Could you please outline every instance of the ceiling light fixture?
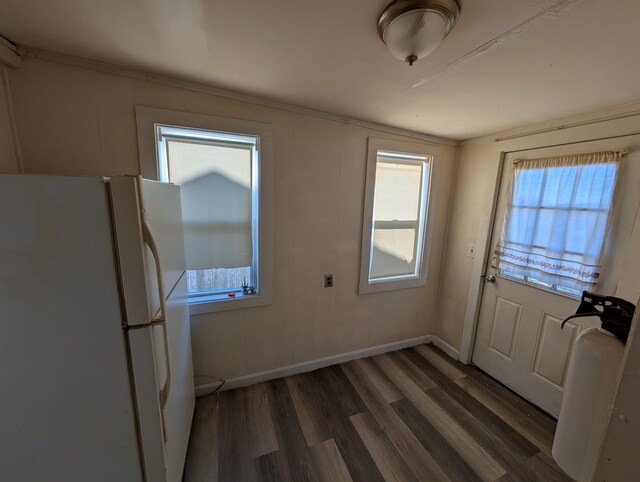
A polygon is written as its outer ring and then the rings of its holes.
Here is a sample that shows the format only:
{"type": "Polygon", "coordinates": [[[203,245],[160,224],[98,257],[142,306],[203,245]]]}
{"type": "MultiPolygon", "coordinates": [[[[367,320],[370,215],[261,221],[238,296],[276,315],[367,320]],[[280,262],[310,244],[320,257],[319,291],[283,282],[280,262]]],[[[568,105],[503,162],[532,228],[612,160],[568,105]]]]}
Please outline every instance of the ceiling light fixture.
{"type": "Polygon", "coordinates": [[[380,37],[387,46],[393,56],[399,59],[404,60],[410,65],[434,51],[456,23],[460,14],[460,6],[457,0],[394,0],[382,12],[377,23],[377,29],[380,37]]]}

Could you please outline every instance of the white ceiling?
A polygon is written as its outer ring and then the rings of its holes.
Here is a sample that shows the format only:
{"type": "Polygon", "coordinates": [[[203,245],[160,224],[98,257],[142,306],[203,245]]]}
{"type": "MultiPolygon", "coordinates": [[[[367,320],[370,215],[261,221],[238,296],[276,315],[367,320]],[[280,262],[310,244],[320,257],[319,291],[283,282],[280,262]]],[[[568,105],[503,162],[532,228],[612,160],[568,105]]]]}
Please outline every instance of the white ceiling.
{"type": "Polygon", "coordinates": [[[640,38],[640,0],[461,0],[462,14],[456,27],[433,54],[411,67],[393,58],[377,37],[376,19],[388,0],[0,0],[0,33],[16,43],[165,74],[270,99],[393,126],[458,139],[464,139],[523,125],[619,104],[640,100],[640,64],[637,52],[640,38]]]}

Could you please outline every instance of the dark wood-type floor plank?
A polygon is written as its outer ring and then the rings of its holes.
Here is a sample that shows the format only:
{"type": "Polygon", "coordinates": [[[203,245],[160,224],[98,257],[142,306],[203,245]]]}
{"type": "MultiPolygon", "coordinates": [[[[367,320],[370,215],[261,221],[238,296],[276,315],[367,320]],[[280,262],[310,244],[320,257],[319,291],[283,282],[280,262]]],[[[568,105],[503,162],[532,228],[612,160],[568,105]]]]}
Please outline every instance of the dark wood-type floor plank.
{"type": "Polygon", "coordinates": [[[378,468],[386,481],[392,480],[397,481],[417,482],[418,478],[413,474],[403,458],[382,428],[381,428],[372,414],[367,412],[351,416],[351,420],[370,453],[378,468]]]}
{"type": "Polygon", "coordinates": [[[278,455],[283,455],[282,459],[285,463],[280,464],[282,469],[278,472],[285,474],[289,472],[293,481],[317,482],[318,478],[312,460],[311,454],[306,443],[285,379],[277,379],[267,384],[269,402],[278,446],[278,455]]]}
{"type": "Polygon", "coordinates": [[[412,403],[405,399],[392,403],[393,407],[404,422],[409,427],[420,442],[434,458],[451,480],[478,481],[482,480],[480,476],[476,473],[435,428],[416,408],[412,403]]]}
{"type": "Polygon", "coordinates": [[[456,381],[465,391],[474,397],[499,416],[503,420],[529,440],[541,450],[550,453],[550,448],[553,442],[554,433],[548,431],[542,426],[536,423],[526,415],[513,408],[503,400],[499,398],[487,388],[474,379],[466,376],[456,381]]]}
{"type": "Polygon", "coordinates": [[[199,399],[195,410],[189,444],[189,455],[186,460],[184,472],[184,480],[191,481],[218,481],[218,457],[218,419],[219,401],[217,396],[210,396],[199,399]]]}
{"type": "Polygon", "coordinates": [[[415,349],[410,349],[407,354],[411,361],[415,364],[437,383],[447,396],[453,399],[476,420],[480,421],[506,445],[510,447],[525,459],[536,454],[539,449],[493,412],[476,399],[463,390],[457,383],[433,365],[415,349]]]}
{"type": "Polygon", "coordinates": [[[429,344],[347,363],[201,398],[197,400],[184,477],[185,482],[236,482],[270,481],[287,482],[310,481],[362,482],[442,480],[468,481],[481,480],[570,482],[549,455],[555,427],[553,419],[474,367],[463,365],[429,344]]]}
{"type": "Polygon", "coordinates": [[[380,482],[384,480],[365,445],[350,421],[350,416],[366,412],[367,408],[340,368],[330,370],[326,369],[318,370],[305,376],[309,382],[305,388],[304,395],[306,404],[312,407],[311,415],[315,420],[316,425],[323,426],[337,447],[353,481],[373,481],[380,482]]]}
{"type": "Polygon", "coordinates": [[[278,450],[278,446],[272,419],[268,395],[269,389],[265,383],[260,383],[247,388],[245,403],[247,425],[249,444],[249,449],[253,457],[258,457],[278,450]]]}
{"type": "Polygon", "coordinates": [[[353,482],[346,465],[333,439],[329,439],[312,447],[311,450],[320,482],[353,482]]]}
{"type": "Polygon", "coordinates": [[[555,432],[556,422],[553,418],[504,386],[486,374],[472,366],[463,365],[453,359],[440,350],[434,347],[428,346],[427,348],[442,359],[447,363],[453,365],[466,374],[466,379],[475,381],[479,385],[483,387],[496,398],[506,405],[514,413],[529,420],[541,430],[545,432],[545,438],[552,441],[555,432]]]}
{"type": "Polygon", "coordinates": [[[271,452],[258,457],[255,460],[257,464],[257,468],[261,480],[265,482],[295,482],[289,469],[285,461],[283,461],[283,454],[276,452],[271,452]]]}
{"type": "Polygon", "coordinates": [[[361,359],[341,365],[343,369],[358,392],[362,396],[370,411],[404,459],[407,464],[416,477],[423,477],[427,480],[440,481],[449,479],[432,457],[418,441],[389,404],[385,402],[383,396],[374,390],[373,386],[365,371],[361,367],[363,363],[361,359]]]}
{"type": "Polygon", "coordinates": [[[413,378],[400,367],[409,367],[403,364],[407,361],[402,354],[393,353],[380,356],[377,361],[401,389],[416,408],[442,435],[467,463],[483,480],[492,481],[507,473],[505,469],[488,454],[486,450],[467,433],[461,423],[453,418],[434,401],[429,394],[435,387],[425,392],[414,383],[413,378]]]}
{"type": "Polygon", "coordinates": [[[249,442],[245,409],[246,389],[237,389],[223,392],[219,394],[219,454],[218,458],[219,466],[219,481],[238,480],[251,482],[259,479],[256,465],[249,450],[249,442]]]}

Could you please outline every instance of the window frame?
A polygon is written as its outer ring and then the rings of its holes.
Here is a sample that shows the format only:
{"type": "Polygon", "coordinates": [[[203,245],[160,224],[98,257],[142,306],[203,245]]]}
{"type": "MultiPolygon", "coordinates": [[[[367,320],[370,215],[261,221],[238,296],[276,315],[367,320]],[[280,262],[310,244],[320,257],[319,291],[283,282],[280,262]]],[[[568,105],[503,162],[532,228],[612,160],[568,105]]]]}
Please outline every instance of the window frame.
{"type": "MultiPolygon", "coordinates": [[[[234,145],[250,146],[251,156],[251,198],[252,202],[251,213],[251,238],[252,246],[251,277],[248,281],[249,285],[256,286],[258,296],[260,291],[259,246],[260,216],[259,201],[260,145],[260,137],[251,135],[240,135],[227,132],[179,127],[178,126],[155,123],[157,148],[157,158],[159,166],[159,181],[164,182],[169,182],[170,174],[169,160],[167,156],[168,149],[167,142],[187,142],[196,141],[204,145],[211,145],[230,148],[234,145]]],[[[196,302],[202,300],[222,301],[229,298],[228,294],[233,292],[237,296],[242,294],[242,287],[237,287],[192,293],[188,294],[190,302],[196,302]]]]}
{"type": "Polygon", "coordinates": [[[190,314],[198,314],[259,306],[272,303],[273,257],[273,147],[272,128],[270,124],[141,106],[135,106],[141,174],[146,178],[161,181],[164,177],[160,163],[166,166],[167,160],[162,158],[158,127],[163,126],[211,133],[256,139],[256,151],[252,161],[256,169],[252,171],[252,192],[255,178],[256,195],[252,197],[252,215],[254,254],[253,262],[257,268],[255,276],[258,293],[254,295],[242,295],[241,290],[227,290],[223,292],[190,294],[189,299],[190,314]],[[236,297],[231,297],[228,293],[234,293],[236,297]]]}
{"type": "Polygon", "coordinates": [[[432,146],[384,139],[368,138],[364,209],[363,213],[362,236],[359,288],[359,293],[363,294],[419,287],[427,284],[428,276],[428,263],[431,246],[433,221],[433,205],[431,201],[434,171],[437,157],[437,150],[432,146]],[[417,220],[418,226],[417,232],[418,236],[416,251],[416,268],[417,274],[395,276],[371,280],[369,276],[371,267],[373,239],[373,223],[377,160],[379,151],[400,154],[417,157],[425,157],[429,158],[424,167],[422,175],[422,184],[419,216],[417,220]]]}

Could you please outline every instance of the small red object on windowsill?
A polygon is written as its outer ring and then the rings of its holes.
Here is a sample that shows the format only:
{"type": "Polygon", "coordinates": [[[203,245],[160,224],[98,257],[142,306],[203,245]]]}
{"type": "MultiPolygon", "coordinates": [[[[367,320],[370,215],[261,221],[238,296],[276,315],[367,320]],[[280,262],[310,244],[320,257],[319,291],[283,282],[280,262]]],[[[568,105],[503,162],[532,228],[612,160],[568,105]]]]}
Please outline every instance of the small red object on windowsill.
{"type": "Polygon", "coordinates": [[[228,297],[234,298],[236,297],[236,293],[228,293],[228,297]]]}

